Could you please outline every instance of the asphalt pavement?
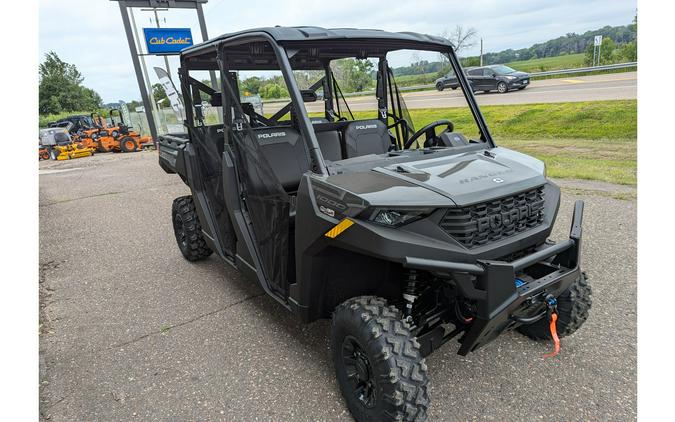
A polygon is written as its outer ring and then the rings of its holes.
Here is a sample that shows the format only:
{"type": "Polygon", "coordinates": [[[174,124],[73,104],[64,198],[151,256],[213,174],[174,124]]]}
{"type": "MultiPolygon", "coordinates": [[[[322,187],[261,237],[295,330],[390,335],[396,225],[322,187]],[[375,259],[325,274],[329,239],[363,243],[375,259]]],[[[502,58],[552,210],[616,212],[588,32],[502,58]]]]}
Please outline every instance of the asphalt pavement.
{"type": "MultiPolygon", "coordinates": [[[[156,151],[129,154],[105,154],[64,162],[42,162],[40,166],[40,281],[41,303],[40,368],[40,413],[45,421],[211,421],[328,421],[351,420],[337,387],[329,355],[327,321],[303,325],[257,286],[214,256],[196,264],[183,259],[175,243],[170,217],[172,199],[189,192],[177,176],[165,174],[157,164],[156,151]]],[[[636,420],[636,201],[615,198],[631,197],[631,188],[563,180],[563,199],[554,238],[566,238],[574,199],[586,199],[583,252],[583,263],[593,287],[593,306],[589,320],[576,334],[562,340],[562,353],[554,359],[543,359],[551,344],[533,342],[516,333],[507,333],[468,357],[457,356],[458,344],[452,341],[427,358],[431,382],[430,421],[478,420],[617,421],[636,420]]]]}
{"type": "MultiPolygon", "coordinates": [[[[537,80],[532,80],[531,85],[523,90],[511,91],[501,95],[495,91],[488,93],[479,92],[475,96],[479,105],[494,105],[589,101],[604,100],[637,99],[637,72],[628,72],[577,77],[571,76],[566,78],[537,80]]],[[[444,91],[430,90],[404,93],[403,97],[409,109],[424,108],[456,107],[466,107],[466,101],[461,90],[452,90],[447,87],[444,91]]],[[[352,111],[377,110],[376,98],[372,95],[346,98],[347,103],[352,111]]],[[[284,106],[284,102],[264,103],[264,113],[272,113],[284,106]]],[[[323,112],[323,103],[319,101],[314,103],[307,103],[306,107],[309,112],[323,112]]]]}

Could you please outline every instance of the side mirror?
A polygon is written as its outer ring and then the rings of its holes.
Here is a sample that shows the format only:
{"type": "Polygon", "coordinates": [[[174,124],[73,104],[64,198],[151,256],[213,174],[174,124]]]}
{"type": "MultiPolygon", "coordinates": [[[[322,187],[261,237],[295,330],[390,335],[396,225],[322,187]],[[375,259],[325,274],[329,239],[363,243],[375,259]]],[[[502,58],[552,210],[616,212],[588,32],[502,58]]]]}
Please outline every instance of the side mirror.
{"type": "Polygon", "coordinates": [[[317,95],[314,91],[310,90],[301,90],[301,95],[303,102],[316,102],[317,100],[317,95]]]}

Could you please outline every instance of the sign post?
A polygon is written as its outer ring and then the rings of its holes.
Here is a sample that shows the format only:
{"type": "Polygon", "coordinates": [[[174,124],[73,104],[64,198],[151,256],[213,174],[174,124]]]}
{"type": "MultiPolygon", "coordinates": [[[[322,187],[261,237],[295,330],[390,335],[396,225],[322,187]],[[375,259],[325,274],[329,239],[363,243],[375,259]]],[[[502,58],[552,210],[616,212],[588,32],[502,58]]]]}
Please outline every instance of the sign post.
{"type": "Polygon", "coordinates": [[[596,56],[597,58],[597,66],[601,65],[600,64],[600,54],[603,36],[602,35],[598,35],[594,37],[593,63],[592,66],[596,66],[596,56]],[[596,49],[597,51],[597,56],[596,53],[596,49]]]}
{"type": "MultiPolygon", "coordinates": [[[[141,65],[139,58],[141,55],[136,46],[134,31],[130,22],[128,8],[144,8],[185,9],[194,9],[197,13],[203,41],[208,41],[205,19],[203,15],[202,4],[208,3],[208,0],[109,0],[118,2],[137,80],[141,95],[144,108],[148,122],[149,130],[155,144],[157,146],[157,127],[153,113],[153,104],[143,74],[145,69],[141,65]]],[[[164,55],[178,54],[180,50],[193,44],[191,32],[188,28],[189,37],[189,44],[180,44],[188,42],[185,38],[185,28],[144,28],[144,32],[149,54],[164,55]],[[174,33],[172,40],[165,32],[166,37],[161,38],[161,32],[153,33],[156,37],[156,43],[150,43],[147,34],[147,30],[160,31],[180,31],[174,33]],[[151,52],[151,44],[153,49],[164,50],[159,52],[151,52]]],[[[216,88],[216,80],[213,71],[211,77],[214,88],[216,88]]]]}

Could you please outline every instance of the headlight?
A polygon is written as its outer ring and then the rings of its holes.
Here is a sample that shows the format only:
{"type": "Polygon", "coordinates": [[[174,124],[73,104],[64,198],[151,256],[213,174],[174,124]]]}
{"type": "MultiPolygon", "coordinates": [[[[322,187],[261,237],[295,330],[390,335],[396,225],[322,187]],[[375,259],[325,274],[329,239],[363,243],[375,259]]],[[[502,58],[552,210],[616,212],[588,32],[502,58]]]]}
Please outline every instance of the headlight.
{"type": "Polygon", "coordinates": [[[515,76],[506,76],[504,77],[508,80],[514,80],[518,78],[515,76]]]}
{"type": "Polygon", "coordinates": [[[368,220],[381,225],[391,227],[398,227],[424,217],[432,212],[434,209],[395,210],[389,209],[376,209],[368,220]]]}

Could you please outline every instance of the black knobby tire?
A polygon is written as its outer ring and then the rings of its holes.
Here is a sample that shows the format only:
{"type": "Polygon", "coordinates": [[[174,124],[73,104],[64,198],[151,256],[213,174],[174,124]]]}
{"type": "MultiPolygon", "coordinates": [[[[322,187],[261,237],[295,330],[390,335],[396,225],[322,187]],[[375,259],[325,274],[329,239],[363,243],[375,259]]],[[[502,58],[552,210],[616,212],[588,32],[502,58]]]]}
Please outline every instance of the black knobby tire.
{"type": "Polygon", "coordinates": [[[331,345],[338,383],[352,415],[357,421],[426,421],[429,403],[427,367],[420,353],[420,345],[412,335],[408,323],[403,321],[399,310],[393,306],[388,306],[385,299],[369,296],[363,296],[347,300],[336,308],[332,318],[331,345]]]}
{"type": "Polygon", "coordinates": [[[175,199],[172,206],[172,218],[175,236],[180,250],[184,257],[190,261],[196,261],[206,258],[214,252],[208,247],[204,238],[195,208],[194,202],[191,196],[184,196],[175,199]]]}
{"type": "Polygon", "coordinates": [[[436,89],[439,91],[443,91],[445,87],[444,88],[444,84],[439,82],[439,83],[436,84],[436,89]]]}
{"type": "MultiPolygon", "coordinates": [[[[557,299],[557,307],[558,319],[556,324],[557,334],[561,338],[572,334],[580,328],[587,319],[592,305],[592,290],[585,273],[582,273],[579,278],[564,292],[557,299]]],[[[551,340],[549,322],[546,318],[542,318],[534,323],[518,327],[518,331],[534,340],[551,340]]]]}

